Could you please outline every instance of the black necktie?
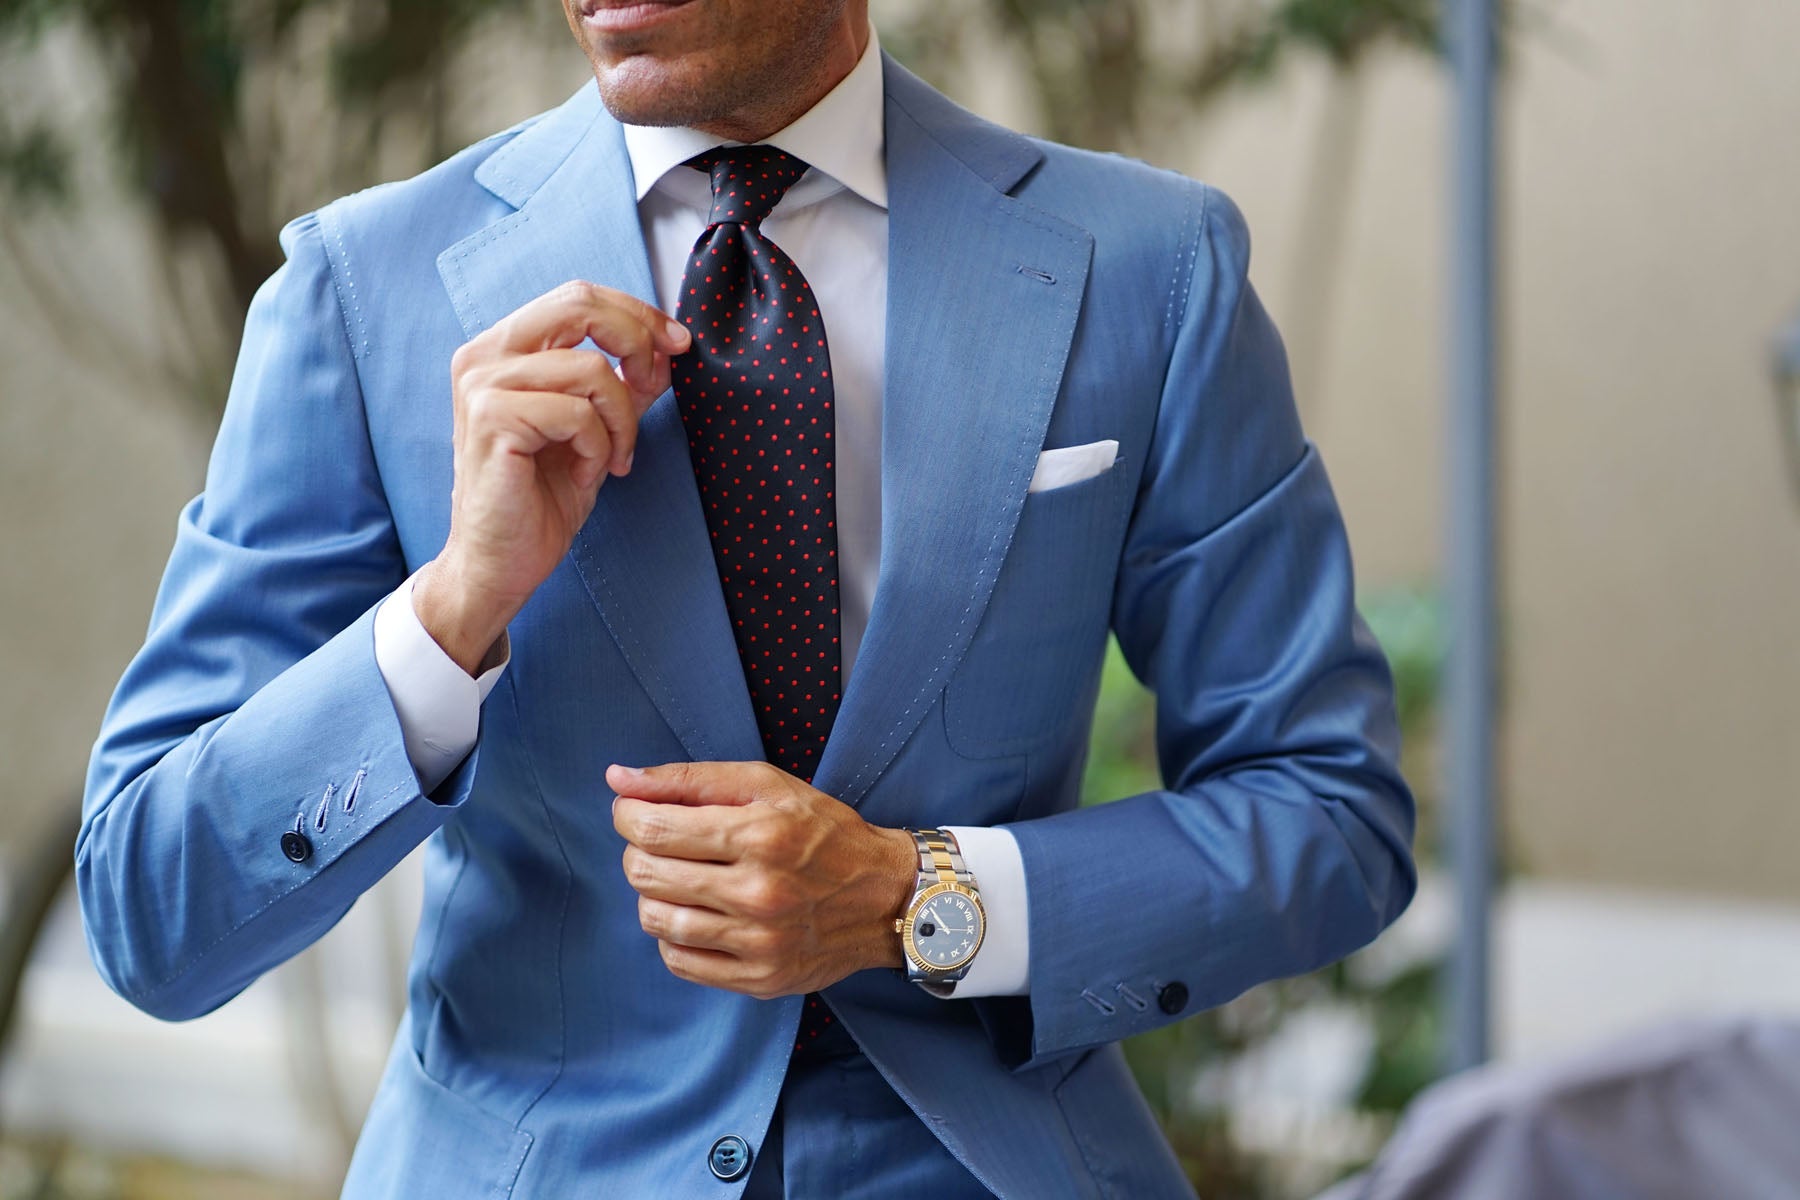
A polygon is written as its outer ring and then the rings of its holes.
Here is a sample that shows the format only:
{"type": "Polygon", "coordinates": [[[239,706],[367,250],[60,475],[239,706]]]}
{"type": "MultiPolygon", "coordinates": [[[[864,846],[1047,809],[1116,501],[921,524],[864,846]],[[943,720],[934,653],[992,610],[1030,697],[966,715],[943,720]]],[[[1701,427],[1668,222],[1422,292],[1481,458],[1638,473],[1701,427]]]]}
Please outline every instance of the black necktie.
{"type": "Polygon", "coordinates": [[[825,332],[813,291],[791,258],[761,232],[760,223],[808,165],[771,145],[751,145],[711,150],[688,161],[711,176],[712,212],[685,269],[676,315],[693,333],[693,346],[673,362],[673,387],[684,425],[726,603],[767,760],[810,783],[837,711],[841,690],[839,586],[835,516],[833,394],[825,332]]]}
{"type": "MultiPolygon", "coordinates": [[[[825,331],[813,291],[791,258],[764,235],[759,225],[808,165],[771,145],[752,145],[711,150],[688,161],[711,176],[712,206],[707,227],[696,242],[684,273],[675,315],[693,332],[693,345],[673,363],[673,381],[729,616],[767,760],[810,783],[837,711],[841,690],[839,582],[835,512],[833,393],[825,331]]],[[[820,997],[807,995],[795,1049],[799,1051],[847,1043],[820,997]]]]}

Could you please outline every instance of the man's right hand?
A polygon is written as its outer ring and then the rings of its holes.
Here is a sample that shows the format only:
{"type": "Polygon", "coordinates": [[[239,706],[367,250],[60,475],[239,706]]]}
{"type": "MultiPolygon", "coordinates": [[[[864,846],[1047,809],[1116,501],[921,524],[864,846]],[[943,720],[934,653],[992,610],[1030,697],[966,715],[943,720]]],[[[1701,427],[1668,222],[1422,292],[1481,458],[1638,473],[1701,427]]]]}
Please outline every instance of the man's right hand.
{"type": "Polygon", "coordinates": [[[458,349],[452,360],[454,482],[449,536],[441,553],[422,570],[413,587],[413,605],[423,627],[454,661],[473,674],[523,604],[566,554],[608,474],[624,476],[632,465],[639,417],[670,384],[670,357],[687,349],[691,335],[678,322],[625,292],[573,281],[531,301],[458,349]],[[587,338],[619,361],[616,370],[605,355],[577,347],[587,338]]]}

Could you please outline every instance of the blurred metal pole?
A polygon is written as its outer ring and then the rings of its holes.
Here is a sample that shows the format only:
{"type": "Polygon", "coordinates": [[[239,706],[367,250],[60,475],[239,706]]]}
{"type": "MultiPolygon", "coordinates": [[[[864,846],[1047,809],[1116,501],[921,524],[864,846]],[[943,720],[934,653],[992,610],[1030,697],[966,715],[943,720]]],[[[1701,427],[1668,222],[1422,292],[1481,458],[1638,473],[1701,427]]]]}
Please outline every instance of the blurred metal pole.
{"type": "Polygon", "coordinates": [[[1775,359],[1776,396],[1781,429],[1796,500],[1800,502],[1800,313],[1777,341],[1775,359]]]}
{"type": "Polygon", "coordinates": [[[1490,911],[1495,861],[1493,812],[1496,637],[1494,483],[1494,237],[1493,93],[1495,69],[1494,0],[1445,0],[1447,47],[1455,84],[1451,155],[1450,353],[1447,473],[1446,586],[1450,633],[1444,695],[1448,859],[1457,892],[1457,927],[1448,968],[1446,1068],[1454,1072],[1486,1061],[1490,1043],[1490,911]]]}

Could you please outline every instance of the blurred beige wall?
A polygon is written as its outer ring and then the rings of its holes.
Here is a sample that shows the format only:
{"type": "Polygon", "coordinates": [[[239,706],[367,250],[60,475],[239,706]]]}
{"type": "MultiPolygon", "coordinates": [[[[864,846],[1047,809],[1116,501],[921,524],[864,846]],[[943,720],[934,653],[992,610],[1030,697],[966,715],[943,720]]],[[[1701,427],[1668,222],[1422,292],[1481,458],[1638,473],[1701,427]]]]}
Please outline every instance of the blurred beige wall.
{"type": "MultiPolygon", "coordinates": [[[[16,836],[22,821],[39,819],[52,805],[77,805],[90,746],[113,684],[143,637],[156,584],[172,543],[178,509],[199,486],[206,448],[201,430],[174,406],[122,375],[88,366],[113,352],[106,335],[93,336],[86,362],[65,352],[18,303],[29,293],[0,265],[0,519],[4,528],[0,573],[0,757],[8,782],[0,806],[0,835],[16,836]]],[[[123,304],[140,300],[121,288],[123,304]]]]}
{"type": "MultiPolygon", "coordinates": [[[[1645,5],[1635,0],[1565,0],[1521,34],[1503,107],[1501,444],[1506,696],[1502,801],[1513,865],[1546,876],[1800,899],[1793,849],[1800,832],[1800,510],[1787,484],[1772,395],[1769,339],[1800,307],[1800,6],[1778,0],[1645,5]]],[[[1314,382],[1305,407],[1342,495],[1364,585],[1430,576],[1440,559],[1446,84],[1430,64],[1398,57],[1379,62],[1363,84],[1361,150],[1340,195],[1347,238],[1322,342],[1295,347],[1297,374],[1314,382]]],[[[1302,242],[1313,140],[1354,88],[1304,69],[1218,113],[1187,146],[1158,148],[1168,162],[1226,188],[1245,208],[1258,239],[1253,274],[1284,329],[1316,299],[1293,249],[1302,242]]]]}
{"type": "MultiPolygon", "coordinates": [[[[1800,513],[1785,489],[1767,372],[1767,337],[1800,303],[1800,6],[1777,0],[1650,6],[1628,0],[1566,0],[1523,35],[1507,94],[1503,131],[1506,307],[1503,419],[1507,647],[1506,808],[1515,866],[1554,876],[1794,898],[1790,846],[1799,840],[1800,513]]],[[[1244,206],[1258,241],[1253,276],[1291,337],[1310,427],[1323,446],[1348,514],[1364,585],[1429,577],[1438,562],[1444,211],[1444,79],[1423,59],[1389,56],[1357,82],[1303,65],[1142,150],[1147,156],[1220,184],[1244,206]],[[1341,179],[1319,149],[1347,138],[1352,151],[1341,179]]],[[[0,496],[7,528],[0,570],[0,659],[13,686],[0,689],[0,752],[16,799],[73,794],[104,699],[141,634],[179,506],[198,484],[205,438],[126,374],[68,366],[28,312],[29,294],[0,269],[0,496]]],[[[501,62],[472,93],[500,125],[563,94],[582,71],[572,51],[520,84],[501,62]]],[[[123,233],[85,283],[120,306],[151,303],[123,233]]],[[[957,91],[990,116],[1030,124],[1003,74],[991,73],[957,91]]]]}

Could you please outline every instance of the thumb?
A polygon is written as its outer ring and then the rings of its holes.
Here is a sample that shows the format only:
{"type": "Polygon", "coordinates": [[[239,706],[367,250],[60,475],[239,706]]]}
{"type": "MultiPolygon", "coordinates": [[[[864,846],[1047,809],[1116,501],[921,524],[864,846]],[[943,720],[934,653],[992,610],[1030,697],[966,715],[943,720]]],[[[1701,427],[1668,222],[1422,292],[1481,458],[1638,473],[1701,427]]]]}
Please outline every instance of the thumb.
{"type": "Polygon", "coordinates": [[[606,771],[606,782],[617,794],[647,801],[696,805],[744,805],[756,799],[754,769],[760,764],[700,762],[696,763],[673,763],[642,768],[613,764],[606,771]]]}

